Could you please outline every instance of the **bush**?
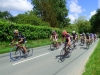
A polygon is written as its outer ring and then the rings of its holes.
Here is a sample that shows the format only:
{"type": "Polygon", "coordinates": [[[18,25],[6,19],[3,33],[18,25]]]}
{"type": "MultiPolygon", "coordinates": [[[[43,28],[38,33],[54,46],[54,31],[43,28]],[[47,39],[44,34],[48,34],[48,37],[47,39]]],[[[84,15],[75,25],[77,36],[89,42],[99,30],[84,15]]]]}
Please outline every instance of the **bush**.
{"type": "MultiPolygon", "coordinates": [[[[13,31],[14,29],[18,29],[25,37],[26,35],[26,39],[29,40],[43,39],[49,38],[53,29],[55,29],[58,34],[62,33],[60,32],[62,31],[58,28],[53,28],[46,26],[35,26],[26,24],[22,25],[24,24],[19,24],[7,22],[0,21],[0,31],[1,29],[0,34],[0,39],[1,37],[0,41],[11,41],[13,38],[13,31]]],[[[59,36],[61,36],[60,34],[59,36]]]]}

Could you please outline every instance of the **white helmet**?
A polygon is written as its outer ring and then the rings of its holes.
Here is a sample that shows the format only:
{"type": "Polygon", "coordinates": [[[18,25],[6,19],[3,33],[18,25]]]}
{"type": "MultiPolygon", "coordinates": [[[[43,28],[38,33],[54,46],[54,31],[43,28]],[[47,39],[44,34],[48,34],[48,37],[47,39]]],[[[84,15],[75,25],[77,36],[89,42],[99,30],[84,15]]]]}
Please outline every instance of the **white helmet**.
{"type": "Polygon", "coordinates": [[[72,33],[75,33],[75,31],[72,31],[72,33]]]}
{"type": "Polygon", "coordinates": [[[14,30],[13,33],[18,33],[18,30],[14,30]]]}

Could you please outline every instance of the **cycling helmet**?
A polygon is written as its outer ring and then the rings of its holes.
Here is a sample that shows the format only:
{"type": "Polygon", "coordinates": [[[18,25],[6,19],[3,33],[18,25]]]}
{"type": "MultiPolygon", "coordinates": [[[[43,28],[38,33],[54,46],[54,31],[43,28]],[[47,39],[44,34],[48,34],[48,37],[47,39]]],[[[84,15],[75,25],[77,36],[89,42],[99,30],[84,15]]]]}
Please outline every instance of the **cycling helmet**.
{"type": "Polygon", "coordinates": [[[74,31],[72,31],[72,33],[77,33],[74,31]]]}
{"type": "Polygon", "coordinates": [[[89,35],[89,32],[85,33],[89,35]]]}
{"type": "Polygon", "coordinates": [[[83,32],[82,34],[84,35],[86,33],[83,32]]]}
{"type": "Polygon", "coordinates": [[[62,35],[66,35],[67,34],[66,30],[63,30],[62,35]]]}
{"type": "Polygon", "coordinates": [[[82,36],[82,34],[79,35],[82,36]]]}
{"type": "Polygon", "coordinates": [[[13,33],[18,33],[18,30],[14,30],[13,33]]]}

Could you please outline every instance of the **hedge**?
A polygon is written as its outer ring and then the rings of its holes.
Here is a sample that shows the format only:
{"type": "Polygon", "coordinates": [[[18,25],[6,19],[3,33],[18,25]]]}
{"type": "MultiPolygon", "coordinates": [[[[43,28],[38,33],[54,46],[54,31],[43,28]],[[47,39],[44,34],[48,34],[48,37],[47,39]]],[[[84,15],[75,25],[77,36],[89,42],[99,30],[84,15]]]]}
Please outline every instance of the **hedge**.
{"type": "MultiPolygon", "coordinates": [[[[52,30],[56,30],[57,33],[60,34],[61,34],[61,30],[58,28],[53,28],[46,26],[37,26],[25,24],[20,24],[12,23],[7,21],[7,22],[0,21],[0,39],[1,37],[0,41],[11,41],[13,38],[13,31],[14,29],[18,29],[26,38],[28,40],[44,39],[46,39],[50,37],[52,30]]],[[[61,35],[58,36],[60,37],[61,35]]]]}

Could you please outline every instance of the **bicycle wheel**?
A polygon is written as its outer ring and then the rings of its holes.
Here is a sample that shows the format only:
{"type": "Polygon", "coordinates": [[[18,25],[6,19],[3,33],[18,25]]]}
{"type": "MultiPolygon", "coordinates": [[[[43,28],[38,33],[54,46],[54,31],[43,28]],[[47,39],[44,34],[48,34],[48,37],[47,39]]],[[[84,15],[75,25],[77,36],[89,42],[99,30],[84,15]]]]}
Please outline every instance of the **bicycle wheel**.
{"type": "Polygon", "coordinates": [[[86,48],[89,49],[89,47],[90,43],[88,41],[86,44],[86,48]]]}
{"type": "Polygon", "coordinates": [[[14,61],[19,60],[21,57],[21,53],[20,49],[15,46],[16,47],[13,47],[10,51],[10,59],[14,61]]]}
{"type": "Polygon", "coordinates": [[[64,56],[65,52],[63,48],[60,53],[60,60],[63,62],[65,59],[65,54],[64,56]]]}
{"type": "Polygon", "coordinates": [[[54,50],[55,48],[55,47],[54,43],[51,43],[50,46],[50,50],[54,50]]]}
{"type": "Polygon", "coordinates": [[[71,55],[71,51],[68,47],[66,50],[67,50],[66,55],[66,56],[68,59],[71,55]]]}
{"type": "Polygon", "coordinates": [[[29,48],[28,50],[27,48],[28,56],[29,57],[33,55],[33,48],[29,48]]]}
{"type": "Polygon", "coordinates": [[[73,41],[72,46],[72,50],[75,50],[77,48],[77,44],[76,46],[75,41],[73,41]]]}

